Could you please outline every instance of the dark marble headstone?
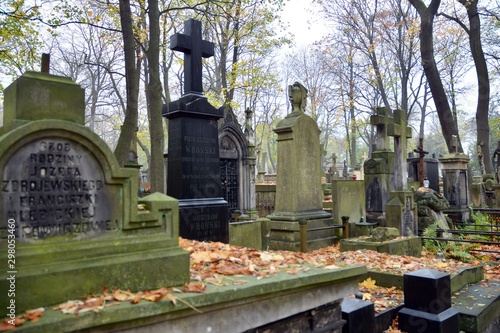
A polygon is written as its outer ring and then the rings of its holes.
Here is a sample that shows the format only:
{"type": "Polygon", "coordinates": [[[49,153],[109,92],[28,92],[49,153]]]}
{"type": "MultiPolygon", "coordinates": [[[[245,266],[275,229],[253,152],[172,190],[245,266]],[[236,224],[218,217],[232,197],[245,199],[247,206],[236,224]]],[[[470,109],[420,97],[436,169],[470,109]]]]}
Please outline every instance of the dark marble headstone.
{"type": "Polygon", "coordinates": [[[404,274],[404,306],[399,312],[399,328],[407,333],[425,332],[448,333],[459,333],[459,317],[458,313],[451,305],[451,282],[450,275],[437,271],[429,269],[423,269],[409,273],[404,274]]]}
{"type": "Polygon", "coordinates": [[[346,324],[342,327],[342,333],[373,333],[374,331],[375,319],[374,304],[371,302],[363,300],[350,298],[346,298],[341,302],[342,315],[342,319],[346,320],[346,324]]]}
{"type": "Polygon", "coordinates": [[[19,240],[36,239],[41,239],[54,236],[68,235],[82,237],[87,237],[103,233],[107,230],[116,230],[123,217],[117,215],[117,210],[111,210],[112,204],[109,191],[99,164],[94,154],[79,143],[70,139],[45,137],[41,139],[34,140],[19,148],[8,160],[4,167],[2,180],[3,209],[8,218],[12,218],[18,222],[17,236],[19,240]]]}
{"type": "MultiPolygon", "coordinates": [[[[424,161],[424,176],[428,178],[429,182],[429,187],[435,191],[439,193],[440,192],[439,183],[439,161],[434,158],[427,158],[427,157],[423,159],[424,161]]],[[[419,175],[419,157],[410,157],[407,159],[408,165],[408,178],[416,182],[420,182],[419,175]]]]}
{"type": "Polygon", "coordinates": [[[228,205],[221,195],[221,186],[218,129],[218,119],[222,118],[223,110],[214,108],[203,95],[202,88],[202,57],[208,57],[213,55],[213,44],[201,39],[201,22],[190,19],[185,23],[184,34],[176,34],[171,37],[171,49],[184,52],[185,60],[184,95],[178,100],[163,106],[163,115],[169,120],[167,190],[167,194],[179,200],[180,218],[180,236],[191,239],[228,242],[229,238],[228,211],[228,205]]]}

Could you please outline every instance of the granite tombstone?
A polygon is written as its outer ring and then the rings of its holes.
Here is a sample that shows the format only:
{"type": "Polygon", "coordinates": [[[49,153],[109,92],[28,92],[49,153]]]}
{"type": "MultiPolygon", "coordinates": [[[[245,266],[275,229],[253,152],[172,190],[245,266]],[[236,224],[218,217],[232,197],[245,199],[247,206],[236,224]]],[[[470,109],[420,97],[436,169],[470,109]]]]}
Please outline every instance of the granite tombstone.
{"type": "Polygon", "coordinates": [[[170,38],[170,49],[184,52],[184,92],[180,99],[163,106],[163,115],[168,119],[169,137],[168,143],[167,194],[179,200],[180,218],[180,236],[191,239],[228,242],[228,205],[221,195],[221,182],[218,131],[218,121],[223,115],[223,110],[214,108],[203,95],[202,82],[202,59],[214,55],[214,43],[202,40],[201,21],[190,19],[184,25],[184,34],[177,33],[170,38]]]}

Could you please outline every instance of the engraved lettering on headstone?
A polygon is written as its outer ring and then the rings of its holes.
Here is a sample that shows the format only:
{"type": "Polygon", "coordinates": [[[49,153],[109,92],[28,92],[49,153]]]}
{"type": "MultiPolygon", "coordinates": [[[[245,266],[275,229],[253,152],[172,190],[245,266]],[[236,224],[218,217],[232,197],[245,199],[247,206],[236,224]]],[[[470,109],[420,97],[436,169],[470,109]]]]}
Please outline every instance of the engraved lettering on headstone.
{"type": "Polygon", "coordinates": [[[53,236],[64,235],[81,235],[90,236],[118,228],[119,222],[111,218],[108,196],[105,190],[105,183],[101,168],[92,153],[78,143],[71,140],[59,138],[45,138],[33,141],[20,148],[11,156],[4,169],[1,189],[3,198],[3,208],[9,218],[15,219],[18,224],[18,235],[19,240],[28,239],[41,239],[53,236]]]}

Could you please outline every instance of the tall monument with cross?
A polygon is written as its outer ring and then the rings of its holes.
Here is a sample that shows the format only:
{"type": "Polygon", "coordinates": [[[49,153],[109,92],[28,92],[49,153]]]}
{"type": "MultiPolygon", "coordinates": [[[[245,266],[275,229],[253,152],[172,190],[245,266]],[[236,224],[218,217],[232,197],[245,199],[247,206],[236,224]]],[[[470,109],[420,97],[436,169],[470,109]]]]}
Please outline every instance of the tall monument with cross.
{"type": "Polygon", "coordinates": [[[364,161],[365,197],[366,217],[366,221],[370,223],[377,223],[385,214],[385,206],[389,198],[389,192],[394,189],[394,176],[393,172],[394,154],[389,147],[389,140],[388,129],[394,120],[391,116],[390,110],[380,106],[370,118],[370,123],[376,127],[376,148],[372,153],[370,158],[364,161]]]}
{"type": "Polygon", "coordinates": [[[170,37],[170,49],[184,53],[184,91],[180,99],[164,105],[162,113],[168,120],[167,190],[167,194],[179,200],[180,236],[196,240],[229,242],[228,205],[222,196],[221,187],[218,128],[218,120],[223,117],[223,111],[212,106],[203,94],[202,77],[202,58],[207,58],[214,55],[214,44],[202,39],[201,21],[190,19],[184,23],[184,34],[178,33],[170,37]]]}
{"type": "Polygon", "coordinates": [[[418,234],[417,211],[417,207],[414,200],[413,192],[408,190],[407,180],[408,178],[407,153],[407,139],[412,137],[411,128],[407,126],[406,114],[406,110],[394,110],[393,120],[388,127],[388,135],[394,137],[394,164],[393,168],[394,176],[394,188],[389,194],[389,200],[386,205],[386,226],[398,228],[402,236],[409,236],[418,234]]]}

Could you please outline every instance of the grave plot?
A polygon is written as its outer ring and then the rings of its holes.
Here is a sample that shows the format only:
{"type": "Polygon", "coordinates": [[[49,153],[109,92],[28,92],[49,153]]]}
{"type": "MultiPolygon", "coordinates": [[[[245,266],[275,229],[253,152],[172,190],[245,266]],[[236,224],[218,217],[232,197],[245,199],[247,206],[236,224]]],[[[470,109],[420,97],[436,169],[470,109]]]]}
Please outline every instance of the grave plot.
{"type": "MultiPolygon", "coordinates": [[[[300,280],[309,279],[323,281],[334,273],[358,279],[359,285],[348,294],[352,298],[361,292],[361,299],[374,304],[374,325],[387,329],[403,303],[401,288],[393,286],[383,287],[384,282],[376,278],[374,274],[376,267],[392,278],[402,280],[403,274],[430,267],[445,274],[457,275],[460,271],[469,269],[472,265],[450,260],[445,263],[425,254],[420,259],[407,256],[393,256],[368,250],[345,252],[340,252],[338,245],[307,253],[284,251],[260,251],[255,249],[240,247],[218,242],[204,242],[181,239],[180,246],[190,254],[190,272],[191,282],[181,287],[150,290],[113,291],[109,290],[101,295],[92,295],[86,301],[82,299],[79,305],[74,302],[61,304],[57,311],[46,308],[47,314],[36,323],[25,323],[26,332],[47,325],[47,320],[63,320],[66,328],[76,324],[85,326],[92,322],[92,318],[105,318],[109,321],[120,313],[124,314],[132,311],[152,311],[158,313],[186,309],[192,312],[201,311],[218,297],[226,297],[242,290],[247,294],[254,292],[255,288],[270,288],[268,283],[280,283],[282,288],[293,288],[299,285],[300,280]],[[355,275],[344,270],[348,267],[359,267],[360,263],[369,269],[360,274],[359,268],[355,275]],[[74,314],[79,313],[77,321],[74,315],[62,315],[63,309],[74,314]]],[[[500,269],[487,266],[485,275],[490,279],[500,279],[500,269]]],[[[452,301],[455,306],[460,300],[459,290],[452,293],[452,301]]],[[[464,292],[462,298],[471,299],[464,292]]],[[[478,299],[476,303],[484,304],[483,300],[478,299]]]]}

